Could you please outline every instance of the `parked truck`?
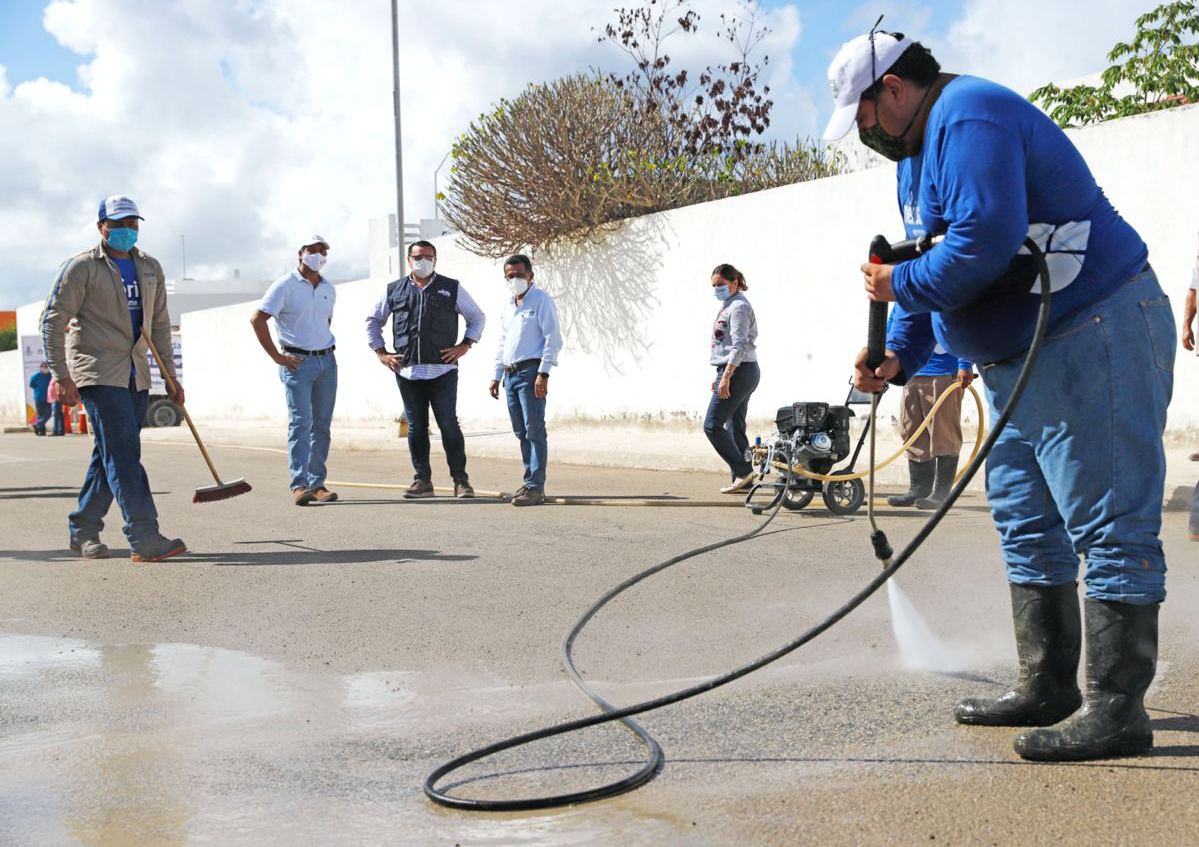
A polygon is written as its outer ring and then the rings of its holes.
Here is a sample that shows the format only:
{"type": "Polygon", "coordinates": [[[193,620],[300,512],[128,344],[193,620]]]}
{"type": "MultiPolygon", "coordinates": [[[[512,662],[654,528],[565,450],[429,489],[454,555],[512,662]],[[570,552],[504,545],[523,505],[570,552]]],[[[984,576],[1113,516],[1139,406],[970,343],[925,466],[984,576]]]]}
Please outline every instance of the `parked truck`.
{"type": "MultiPolygon", "coordinates": [[[[150,368],[151,383],[148,408],[144,425],[152,427],[167,427],[180,425],[183,419],[181,409],[167,397],[165,383],[153,357],[147,352],[150,368]]],[[[175,329],[172,333],[172,352],[175,370],[181,382],[183,377],[181,349],[181,334],[175,329]]]]}

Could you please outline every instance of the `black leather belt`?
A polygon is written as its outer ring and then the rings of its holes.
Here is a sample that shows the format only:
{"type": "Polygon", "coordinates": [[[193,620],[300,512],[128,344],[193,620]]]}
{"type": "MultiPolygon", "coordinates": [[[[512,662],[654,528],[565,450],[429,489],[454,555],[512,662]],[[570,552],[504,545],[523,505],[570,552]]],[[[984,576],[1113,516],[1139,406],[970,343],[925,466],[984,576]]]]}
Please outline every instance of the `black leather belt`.
{"type": "Polygon", "coordinates": [[[517,362],[510,366],[504,366],[504,370],[505,374],[510,375],[514,374],[532,365],[541,363],[539,358],[531,358],[517,362]]]}
{"type": "Polygon", "coordinates": [[[316,356],[323,356],[332,353],[335,349],[335,345],[322,350],[308,350],[284,345],[284,352],[297,355],[316,356]]]}

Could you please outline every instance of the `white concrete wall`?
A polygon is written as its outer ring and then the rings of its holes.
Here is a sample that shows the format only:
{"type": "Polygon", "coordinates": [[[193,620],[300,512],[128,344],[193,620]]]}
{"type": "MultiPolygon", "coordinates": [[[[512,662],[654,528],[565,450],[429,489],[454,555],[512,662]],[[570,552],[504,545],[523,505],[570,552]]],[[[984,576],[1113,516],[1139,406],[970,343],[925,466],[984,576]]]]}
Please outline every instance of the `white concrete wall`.
{"type": "MultiPolygon", "coordinates": [[[[717,307],[709,288],[709,271],[719,262],[732,262],[745,272],[760,325],[759,354],[763,375],[750,415],[769,418],[777,406],[800,399],[838,401],[845,395],[852,359],[864,342],[866,307],[857,270],[874,233],[902,238],[891,168],[880,168],[643,217],[628,223],[603,244],[560,249],[535,257],[538,280],[557,295],[569,329],[567,346],[551,384],[551,415],[561,418],[659,421],[699,416],[706,405],[713,370],[706,364],[708,335],[717,307]]],[[[1173,301],[1178,318],[1195,256],[1199,211],[1199,106],[1111,122],[1072,133],[1110,199],[1149,242],[1152,261],[1173,301]]],[[[253,303],[185,314],[183,328],[189,407],[202,418],[283,420],[286,413],[275,367],[258,347],[248,325],[253,303]]],[[[338,419],[343,422],[390,419],[401,412],[395,381],[366,348],[362,317],[388,280],[376,279],[340,284],[334,324],[340,368],[338,419]]],[[[463,361],[459,405],[461,418],[471,422],[507,422],[503,408],[486,394],[504,291],[498,263],[474,257],[445,237],[438,241],[440,272],[459,278],[493,320],[480,346],[463,361]]],[[[1181,357],[1169,426],[1173,429],[1199,426],[1199,361],[1181,357]]],[[[898,391],[886,401],[894,412],[898,391]]]]}
{"type": "Polygon", "coordinates": [[[0,423],[17,425],[25,422],[26,412],[22,360],[22,351],[18,348],[0,353],[0,423]]]}

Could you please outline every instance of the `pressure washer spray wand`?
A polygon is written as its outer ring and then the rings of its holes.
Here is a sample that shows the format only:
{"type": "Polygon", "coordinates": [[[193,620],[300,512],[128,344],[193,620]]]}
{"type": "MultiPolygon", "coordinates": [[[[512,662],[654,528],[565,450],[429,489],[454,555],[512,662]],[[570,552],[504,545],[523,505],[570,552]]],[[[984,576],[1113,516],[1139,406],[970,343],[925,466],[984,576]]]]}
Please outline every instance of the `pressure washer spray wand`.
{"type": "MultiPolygon", "coordinates": [[[[874,513],[875,459],[875,438],[877,427],[877,409],[881,392],[876,392],[872,397],[870,424],[869,467],[867,502],[868,518],[872,529],[871,540],[875,554],[884,570],[891,565],[893,550],[885,534],[877,524],[874,513]]],[[[893,244],[881,233],[872,240],[869,250],[869,263],[874,264],[891,264],[914,259],[932,246],[933,240],[929,236],[916,240],[901,241],[893,244]]],[[[881,365],[885,358],[885,353],[888,307],[885,301],[870,301],[869,309],[866,364],[872,371],[881,365]]]]}

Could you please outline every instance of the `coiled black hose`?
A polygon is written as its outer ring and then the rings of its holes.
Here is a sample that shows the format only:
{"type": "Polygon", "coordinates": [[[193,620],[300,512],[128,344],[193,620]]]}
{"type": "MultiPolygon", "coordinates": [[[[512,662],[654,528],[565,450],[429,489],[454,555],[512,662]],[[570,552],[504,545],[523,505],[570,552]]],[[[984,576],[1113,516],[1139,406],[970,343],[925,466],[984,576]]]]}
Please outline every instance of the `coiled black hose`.
{"type": "Polygon", "coordinates": [[[1033,338],[1010,397],[986,439],[979,455],[913,539],[864,587],[830,615],[794,639],[744,665],[693,686],[629,706],[617,708],[589,688],[576,669],[572,651],[577,635],[602,607],[629,588],[682,561],[749,540],[762,532],[778,513],[786,494],[781,496],[766,521],[748,533],[691,550],[646,569],[609,590],[586,611],[566,634],[561,647],[562,661],[575,685],[603,711],[599,714],[501,740],[448,761],[431,772],[424,784],[424,793],[437,804],[451,808],[494,812],[544,809],[599,800],[631,791],[652,780],[665,760],[660,745],[630,717],[677,703],[723,686],[776,661],[821,635],[868,599],[910,559],[954,505],[992,449],[1023,394],[1043,346],[1049,320],[1052,292],[1049,272],[1043,252],[1029,237],[1023,242],[1035,261],[1041,285],[1039,309],[1033,338]],[[446,776],[468,764],[511,748],[613,721],[621,721],[647,749],[647,761],[637,772],[617,781],[581,791],[540,797],[494,800],[455,797],[437,785],[446,776]]]}

